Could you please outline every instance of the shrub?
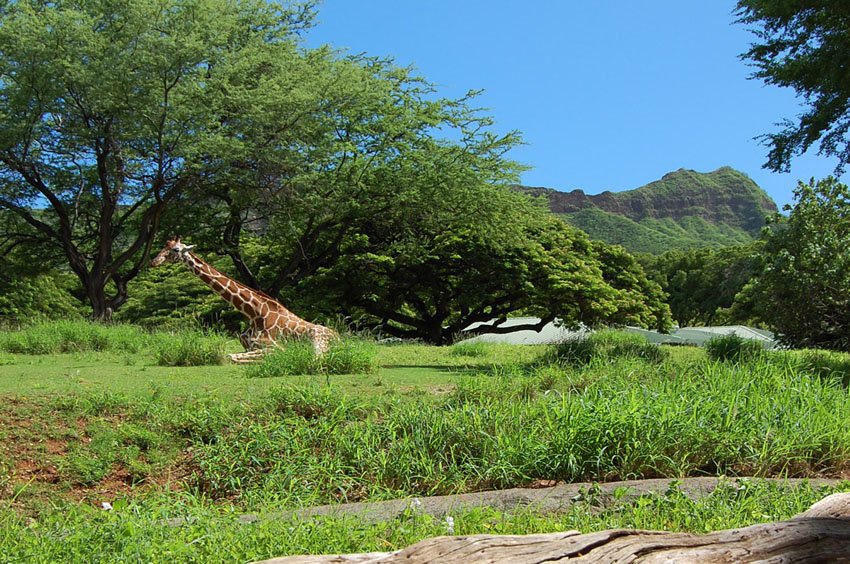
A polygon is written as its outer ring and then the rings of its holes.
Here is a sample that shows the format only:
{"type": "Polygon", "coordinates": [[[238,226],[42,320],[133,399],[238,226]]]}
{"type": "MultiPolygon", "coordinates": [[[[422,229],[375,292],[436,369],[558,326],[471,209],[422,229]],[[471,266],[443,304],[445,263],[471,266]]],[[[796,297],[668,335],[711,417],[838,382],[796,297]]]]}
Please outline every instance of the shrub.
{"type": "Polygon", "coordinates": [[[760,342],[743,338],[731,333],[730,334],[713,338],[706,342],[705,347],[706,353],[709,359],[717,361],[722,361],[744,363],[756,361],[763,358],[766,354],[764,347],[760,342]]]}
{"type": "Polygon", "coordinates": [[[18,323],[35,318],[42,319],[82,318],[86,309],[80,301],[74,298],[71,291],[76,283],[74,276],[57,274],[52,275],[22,276],[1,272],[0,277],[0,319],[18,323]]]}
{"type": "Polygon", "coordinates": [[[248,366],[247,377],[275,377],[295,375],[334,374],[361,374],[372,373],[377,369],[376,348],[374,344],[368,341],[349,337],[333,341],[328,351],[320,356],[316,356],[312,343],[305,340],[295,340],[287,341],[267,353],[261,362],[248,366]]]}
{"type": "Polygon", "coordinates": [[[193,329],[187,329],[159,337],[155,346],[155,356],[159,365],[164,366],[190,366],[219,365],[225,362],[225,350],[226,338],[220,335],[193,329]]]}

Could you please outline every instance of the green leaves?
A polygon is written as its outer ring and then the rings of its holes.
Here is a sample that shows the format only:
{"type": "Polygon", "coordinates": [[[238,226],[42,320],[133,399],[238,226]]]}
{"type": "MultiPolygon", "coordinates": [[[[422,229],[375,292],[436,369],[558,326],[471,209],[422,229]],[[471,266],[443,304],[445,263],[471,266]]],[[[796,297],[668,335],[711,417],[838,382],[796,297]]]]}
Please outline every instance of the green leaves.
{"type": "Polygon", "coordinates": [[[803,153],[820,140],[819,154],[838,158],[836,172],[841,173],[850,159],[850,140],[846,137],[850,118],[850,86],[846,78],[846,70],[850,64],[850,6],[843,0],[790,1],[762,0],[739,0],[737,7],[738,22],[758,26],[754,31],[760,42],[755,44],[741,57],[750,60],[758,70],[753,75],[769,84],[793,88],[805,101],[806,109],[796,121],[784,119],[781,132],[763,135],[762,140],[769,149],[768,160],[765,166],[775,171],[788,172],[793,157],[803,153]]]}
{"type": "Polygon", "coordinates": [[[439,159],[441,176],[411,175],[406,187],[405,205],[392,206],[386,214],[356,227],[361,231],[344,246],[345,254],[337,263],[307,280],[315,295],[341,306],[360,324],[397,336],[419,338],[435,344],[451,343],[468,325],[519,313],[560,320],[566,325],[631,324],[667,329],[671,320],[659,287],[647,279],[638,263],[621,248],[589,241],[585,235],[554,217],[538,202],[519,192],[470,179],[458,165],[452,168],[439,159]]]}
{"type": "Polygon", "coordinates": [[[850,192],[847,187],[831,177],[816,182],[800,183],[795,191],[796,204],[787,208],[790,212],[787,220],[778,215],[774,220],[774,224],[764,232],[763,271],[746,289],[747,297],[752,300],[759,316],[780,334],[780,338],[787,344],[802,347],[850,350],[848,331],[850,324],[850,252],[850,192]]]}

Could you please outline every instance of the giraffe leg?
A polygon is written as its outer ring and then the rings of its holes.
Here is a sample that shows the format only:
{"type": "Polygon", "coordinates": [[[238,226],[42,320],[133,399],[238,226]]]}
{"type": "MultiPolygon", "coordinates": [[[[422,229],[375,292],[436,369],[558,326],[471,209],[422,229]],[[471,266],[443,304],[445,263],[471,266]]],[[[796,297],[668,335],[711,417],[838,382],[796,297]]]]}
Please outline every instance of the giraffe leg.
{"type": "Polygon", "coordinates": [[[236,364],[249,364],[261,361],[265,354],[265,350],[261,349],[256,349],[240,353],[236,353],[228,355],[229,359],[236,364]]]}
{"type": "Polygon", "coordinates": [[[240,341],[247,350],[245,352],[228,355],[231,361],[238,364],[247,364],[261,361],[269,348],[274,348],[277,344],[267,330],[252,328],[240,335],[240,341]]]}
{"type": "Polygon", "coordinates": [[[255,332],[252,328],[250,328],[243,332],[239,336],[239,340],[243,348],[247,351],[252,349],[253,336],[255,332]]]}
{"type": "Polygon", "coordinates": [[[335,332],[324,327],[319,327],[313,331],[311,337],[313,342],[315,354],[320,357],[330,349],[330,342],[332,338],[337,338],[338,336],[335,332]]]}

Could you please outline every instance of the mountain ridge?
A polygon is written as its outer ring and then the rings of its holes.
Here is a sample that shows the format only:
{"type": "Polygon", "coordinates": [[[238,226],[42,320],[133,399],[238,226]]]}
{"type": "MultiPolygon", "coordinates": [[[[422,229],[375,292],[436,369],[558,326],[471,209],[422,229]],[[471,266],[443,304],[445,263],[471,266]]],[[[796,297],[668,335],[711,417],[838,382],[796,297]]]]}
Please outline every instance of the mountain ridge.
{"type": "Polygon", "coordinates": [[[607,191],[592,196],[579,189],[566,192],[549,188],[517,186],[520,191],[546,198],[552,212],[585,231],[593,238],[616,244],[621,244],[631,251],[657,253],[676,248],[688,248],[746,243],[754,239],[765,224],[765,217],[778,211],[777,205],[764,190],[745,174],[726,165],[714,171],[704,173],[682,168],[666,174],[662,178],[635,189],[617,192],[607,191]]]}

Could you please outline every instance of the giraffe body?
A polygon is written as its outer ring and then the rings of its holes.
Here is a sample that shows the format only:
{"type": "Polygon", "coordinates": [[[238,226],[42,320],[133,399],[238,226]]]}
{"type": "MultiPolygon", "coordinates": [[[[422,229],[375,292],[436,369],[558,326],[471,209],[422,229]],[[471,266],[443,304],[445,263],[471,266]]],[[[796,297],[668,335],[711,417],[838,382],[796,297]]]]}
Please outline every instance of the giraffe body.
{"type": "Polygon", "coordinates": [[[247,352],[230,355],[231,360],[238,363],[254,362],[262,357],[266,348],[272,347],[285,338],[306,338],[312,341],[316,354],[321,355],[327,351],[332,340],[339,337],[335,331],[327,327],[306,321],[290,311],[278,301],[264,293],[253,289],[228,277],[189,251],[194,247],[182,243],[179,238],[171,238],[151,263],[152,268],[167,262],[182,262],[201,280],[249,319],[248,329],[240,335],[240,341],[247,352]]]}

